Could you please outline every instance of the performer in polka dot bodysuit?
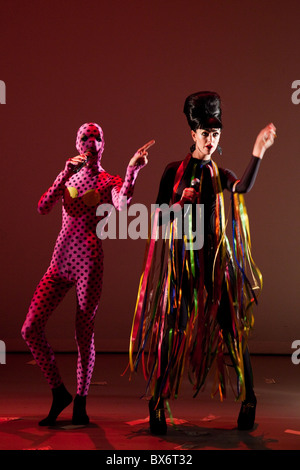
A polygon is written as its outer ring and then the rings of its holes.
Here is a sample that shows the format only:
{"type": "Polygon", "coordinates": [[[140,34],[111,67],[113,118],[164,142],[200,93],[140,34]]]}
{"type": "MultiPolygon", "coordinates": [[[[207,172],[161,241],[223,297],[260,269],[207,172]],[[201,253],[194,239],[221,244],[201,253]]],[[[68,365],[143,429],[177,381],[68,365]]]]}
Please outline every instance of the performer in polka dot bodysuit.
{"type": "Polygon", "coordinates": [[[96,234],[96,226],[100,219],[96,214],[97,205],[106,203],[113,204],[117,210],[124,210],[131,201],[135,182],[138,172],[147,162],[147,149],[155,142],[152,141],[137,151],[128,164],[124,182],[119,176],[111,176],[101,167],[101,159],[104,148],[103,132],[100,126],[94,123],[88,123],[81,126],[77,134],[76,147],[80,155],[68,160],[63,171],[59,174],[50,188],[41,198],[38,204],[38,213],[47,214],[58,201],[62,198],[62,227],[56,242],[50,265],[37,287],[22,329],[22,335],[52,390],[53,400],[49,415],[38,424],[43,425],[53,425],[61,411],[72,402],[72,397],[64,385],[57,366],[54,353],[45,336],[46,323],[51,314],[72,286],[76,287],[77,306],[75,334],[78,350],[77,375],[77,394],[74,401],[72,424],[87,424],[89,419],[86,413],[86,400],[93,371],[95,358],[94,339],[94,323],[102,288],[103,264],[103,254],[101,241],[96,234]]]}

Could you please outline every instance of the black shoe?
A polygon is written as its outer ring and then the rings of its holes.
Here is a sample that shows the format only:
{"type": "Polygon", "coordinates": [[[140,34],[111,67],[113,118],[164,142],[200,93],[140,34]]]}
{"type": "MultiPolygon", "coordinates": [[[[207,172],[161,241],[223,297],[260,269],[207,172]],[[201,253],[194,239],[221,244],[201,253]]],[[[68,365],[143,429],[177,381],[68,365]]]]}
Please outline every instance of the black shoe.
{"type": "Polygon", "coordinates": [[[73,410],[72,423],[74,425],[85,425],[89,424],[89,418],[86,412],[86,396],[82,396],[76,395],[74,402],[73,410]]]}
{"type": "Polygon", "coordinates": [[[62,383],[60,386],[52,390],[52,397],[53,395],[52,405],[48,416],[39,422],[39,426],[53,426],[56,424],[56,420],[58,416],[72,401],[72,395],[68,392],[62,383]]]}
{"type": "Polygon", "coordinates": [[[257,401],[255,397],[255,396],[250,400],[245,399],[242,403],[237,423],[238,423],[238,429],[241,430],[249,430],[253,428],[255,420],[256,405],[257,401]]]}
{"type": "Polygon", "coordinates": [[[149,418],[150,430],[152,434],[157,435],[165,435],[167,432],[167,427],[164,409],[163,400],[159,400],[158,404],[155,402],[153,398],[149,401],[149,418]]]}

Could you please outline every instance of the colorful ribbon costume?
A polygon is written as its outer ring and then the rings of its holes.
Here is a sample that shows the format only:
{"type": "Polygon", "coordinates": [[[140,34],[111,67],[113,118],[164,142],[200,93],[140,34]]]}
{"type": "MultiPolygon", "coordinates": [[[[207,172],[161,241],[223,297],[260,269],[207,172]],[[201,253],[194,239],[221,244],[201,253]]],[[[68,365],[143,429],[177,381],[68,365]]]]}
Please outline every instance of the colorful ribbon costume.
{"type": "MultiPolygon", "coordinates": [[[[216,365],[216,379],[212,393],[219,391],[221,399],[226,395],[226,371],[224,355],[226,345],[237,375],[237,399],[245,399],[245,385],[243,355],[246,347],[249,331],[253,325],[252,307],[262,286],[262,277],[252,258],[248,217],[242,193],[251,190],[261,161],[254,156],[240,181],[231,172],[219,168],[213,160],[205,164],[189,155],[183,161],[168,165],[162,178],[157,203],[175,203],[180,200],[183,189],[191,186],[191,180],[198,177],[200,184],[198,203],[204,204],[204,247],[196,250],[187,247],[191,240],[187,232],[182,240],[177,236],[179,219],[175,216],[165,228],[163,241],[158,234],[160,210],[155,211],[152,232],[148,240],[143,271],[140,282],[130,341],[130,365],[132,371],[136,371],[141,360],[150,393],[157,398],[177,398],[184,370],[186,366],[196,394],[201,390],[212,367],[216,365]],[[232,191],[233,248],[231,249],[227,235],[223,193],[224,188],[232,191]]],[[[189,228],[193,222],[190,215],[189,228]]]]}
{"type": "Polygon", "coordinates": [[[101,167],[101,159],[104,148],[103,132],[99,124],[89,123],[81,126],[77,133],[76,146],[78,152],[82,154],[89,150],[94,152],[96,157],[90,159],[86,166],[75,174],[68,161],[64,170],[59,174],[50,188],[41,198],[38,205],[39,214],[47,214],[58,201],[62,198],[62,226],[56,242],[50,265],[37,287],[22,329],[22,335],[49,384],[52,389],[61,385],[62,381],[56,362],[54,353],[45,336],[45,326],[52,312],[62,300],[69,289],[75,285],[77,297],[76,329],[76,339],[78,350],[77,377],[77,395],[86,396],[88,392],[95,361],[94,334],[94,323],[102,289],[103,263],[102,241],[96,236],[96,227],[101,218],[96,216],[96,209],[99,204],[113,204],[117,210],[124,210],[131,201],[134,185],[139,169],[128,165],[124,182],[119,176],[111,176],[101,167]]]}

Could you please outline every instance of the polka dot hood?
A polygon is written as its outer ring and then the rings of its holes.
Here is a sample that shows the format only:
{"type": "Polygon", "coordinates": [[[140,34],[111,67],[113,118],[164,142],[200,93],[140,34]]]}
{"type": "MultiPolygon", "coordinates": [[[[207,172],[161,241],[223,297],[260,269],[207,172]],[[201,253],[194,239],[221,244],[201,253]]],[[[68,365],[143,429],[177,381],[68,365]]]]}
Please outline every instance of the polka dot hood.
{"type": "Polygon", "coordinates": [[[101,166],[100,163],[103,151],[104,151],[104,137],[102,128],[98,124],[94,123],[84,123],[79,129],[77,133],[76,142],[76,148],[80,155],[90,150],[97,160],[97,164],[100,171],[101,166]]]}

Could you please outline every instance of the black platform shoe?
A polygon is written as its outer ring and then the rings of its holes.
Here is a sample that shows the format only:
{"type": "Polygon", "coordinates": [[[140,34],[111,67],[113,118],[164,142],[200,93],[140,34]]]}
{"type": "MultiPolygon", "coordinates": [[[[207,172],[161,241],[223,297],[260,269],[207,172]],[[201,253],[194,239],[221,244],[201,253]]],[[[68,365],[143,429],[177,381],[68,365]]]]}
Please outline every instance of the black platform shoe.
{"type": "Polygon", "coordinates": [[[165,435],[167,432],[167,427],[165,415],[164,408],[163,400],[160,400],[156,408],[156,403],[152,397],[149,403],[149,418],[150,430],[152,434],[157,435],[165,435]]]}
{"type": "Polygon", "coordinates": [[[250,430],[253,428],[255,420],[256,406],[257,401],[255,395],[252,399],[248,400],[247,399],[243,401],[241,407],[237,422],[238,424],[238,429],[241,430],[250,430]]]}

